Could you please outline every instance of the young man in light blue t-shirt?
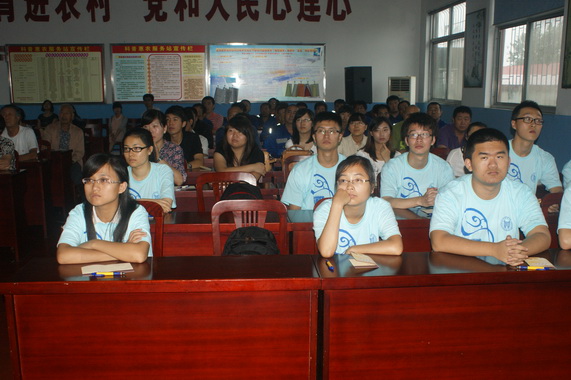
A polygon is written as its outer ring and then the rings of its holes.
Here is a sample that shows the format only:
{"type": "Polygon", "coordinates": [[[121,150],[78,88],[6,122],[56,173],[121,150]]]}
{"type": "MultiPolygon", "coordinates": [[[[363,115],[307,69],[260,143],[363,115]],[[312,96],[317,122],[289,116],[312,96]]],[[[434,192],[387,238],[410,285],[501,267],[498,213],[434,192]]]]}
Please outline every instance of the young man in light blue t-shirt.
{"type": "Polygon", "coordinates": [[[409,218],[429,216],[438,190],[454,178],[452,169],[448,163],[430,152],[431,147],[435,143],[436,123],[434,119],[425,113],[414,113],[409,116],[402,125],[402,133],[409,151],[388,161],[384,166],[381,172],[381,181],[380,196],[389,202],[398,216],[409,218]]]}
{"type": "Polygon", "coordinates": [[[314,205],[321,199],[332,197],[336,189],[335,176],[337,165],[346,158],[338,153],[337,149],[342,138],[341,119],[338,114],[330,112],[322,112],[315,118],[312,135],[314,143],[317,148],[317,154],[310,157],[295,165],[288,178],[281,200],[290,210],[313,210],[314,205]]]}
{"type": "Polygon", "coordinates": [[[506,176],[510,164],[509,153],[509,145],[506,136],[496,129],[486,128],[476,132],[469,138],[465,153],[465,166],[472,173],[459,178],[449,183],[437,196],[430,226],[430,236],[433,250],[471,256],[478,256],[492,264],[505,263],[512,265],[520,265],[529,256],[543,251],[549,247],[551,240],[549,231],[538,202],[533,193],[523,184],[511,181],[506,176]],[[526,237],[523,241],[519,239],[520,229],[526,237]]]}
{"type": "Polygon", "coordinates": [[[535,144],[541,133],[543,125],[543,117],[542,112],[538,104],[532,101],[524,101],[514,108],[512,114],[511,127],[515,132],[514,137],[510,142],[510,155],[511,161],[508,173],[508,179],[522,183],[529,187],[534,194],[539,183],[543,184],[549,192],[554,193],[562,192],[563,190],[555,160],[553,156],[536,145],[535,144]]]}

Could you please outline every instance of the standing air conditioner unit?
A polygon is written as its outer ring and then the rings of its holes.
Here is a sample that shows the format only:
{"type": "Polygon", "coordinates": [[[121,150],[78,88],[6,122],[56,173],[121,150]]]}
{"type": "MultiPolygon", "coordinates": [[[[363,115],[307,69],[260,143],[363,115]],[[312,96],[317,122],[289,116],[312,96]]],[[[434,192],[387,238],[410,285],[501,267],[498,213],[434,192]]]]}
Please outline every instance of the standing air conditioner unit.
{"type": "Polygon", "coordinates": [[[416,103],[416,76],[406,76],[404,77],[389,77],[388,82],[388,95],[396,95],[403,100],[408,100],[412,104],[416,103]]]}

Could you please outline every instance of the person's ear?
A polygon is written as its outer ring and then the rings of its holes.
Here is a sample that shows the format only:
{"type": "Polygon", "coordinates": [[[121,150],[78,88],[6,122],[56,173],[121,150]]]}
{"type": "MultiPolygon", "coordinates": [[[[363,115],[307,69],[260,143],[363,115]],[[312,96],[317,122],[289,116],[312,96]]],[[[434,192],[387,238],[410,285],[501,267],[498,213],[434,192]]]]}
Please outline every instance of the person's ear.
{"type": "Polygon", "coordinates": [[[119,194],[121,194],[126,191],[128,187],[128,183],[126,182],[122,182],[119,187],[119,194]]]}
{"type": "Polygon", "coordinates": [[[471,173],[472,171],[472,165],[471,160],[470,158],[466,158],[465,160],[464,158],[464,165],[471,173]]]}

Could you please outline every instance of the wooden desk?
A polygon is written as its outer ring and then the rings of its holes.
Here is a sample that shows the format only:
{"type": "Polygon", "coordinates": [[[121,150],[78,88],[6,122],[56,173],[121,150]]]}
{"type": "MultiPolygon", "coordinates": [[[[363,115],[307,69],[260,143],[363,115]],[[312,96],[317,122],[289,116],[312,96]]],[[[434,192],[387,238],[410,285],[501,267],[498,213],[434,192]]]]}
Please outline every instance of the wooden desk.
{"type": "MultiPolygon", "coordinates": [[[[188,190],[176,191],[175,195],[177,206],[176,211],[180,211],[187,212],[189,211],[194,212],[198,211],[198,203],[196,190],[192,189],[193,190],[188,190]]],[[[262,196],[266,199],[279,199],[280,194],[283,189],[273,188],[266,189],[261,189],[262,196]]],[[[214,201],[214,195],[212,190],[204,190],[205,206],[206,210],[210,210],[215,202],[214,201]]]]}
{"type": "Polygon", "coordinates": [[[18,260],[26,229],[25,215],[22,211],[24,208],[24,196],[26,185],[26,172],[22,170],[18,172],[4,171],[0,171],[0,246],[5,247],[10,247],[14,253],[16,260],[18,260]]]}
{"type": "MultiPolygon", "coordinates": [[[[323,379],[367,378],[430,379],[456,379],[467,378],[486,379],[509,378],[513,379],[566,378],[571,372],[571,299],[571,270],[532,272],[507,271],[506,267],[490,265],[478,259],[448,254],[411,253],[398,257],[379,256],[374,259],[383,266],[375,270],[355,270],[344,256],[333,257],[334,273],[330,272],[321,258],[315,257],[322,278],[323,300],[323,379]]],[[[571,268],[571,251],[551,252],[547,256],[560,268],[571,268]]]]}
{"type": "Polygon", "coordinates": [[[5,295],[14,377],[26,379],[52,377],[60,379],[115,378],[155,379],[175,378],[220,379],[229,378],[314,379],[316,375],[317,337],[317,316],[319,279],[311,256],[196,257],[149,259],[148,263],[134,265],[137,271],[123,279],[90,279],[81,277],[79,265],[58,266],[53,259],[31,261],[7,283],[0,283],[0,292],[5,295]]]}
{"type": "Polygon", "coordinates": [[[51,163],[51,185],[52,205],[55,207],[59,207],[64,209],[67,214],[75,205],[74,202],[74,192],[73,185],[71,181],[70,172],[72,161],[71,157],[72,153],[72,150],[62,151],[52,150],[50,155],[51,163]]]}
{"type": "Polygon", "coordinates": [[[50,161],[46,160],[38,161],[24,161],[20,162],[20,167],[26,170],[26,186],[24,207],[27,225],[32,226],[41,225],[43,229],[43,237],[47,238],[47,212],[51,203],[50,161]]]}

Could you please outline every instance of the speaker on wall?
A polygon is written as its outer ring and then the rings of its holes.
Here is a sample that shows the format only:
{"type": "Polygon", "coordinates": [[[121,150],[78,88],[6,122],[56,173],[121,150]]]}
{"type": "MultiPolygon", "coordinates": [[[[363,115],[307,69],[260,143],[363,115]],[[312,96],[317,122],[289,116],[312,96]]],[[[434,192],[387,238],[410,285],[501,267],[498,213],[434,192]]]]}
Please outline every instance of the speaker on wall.
{"type": "Polygon", "coordinates": [[[368,103],[372,103],[372,66],[359,66],[357,67],[345,67],[345,100],[349,103],[360,100],[364,101],[368,103]]]}

